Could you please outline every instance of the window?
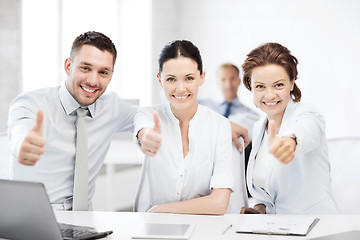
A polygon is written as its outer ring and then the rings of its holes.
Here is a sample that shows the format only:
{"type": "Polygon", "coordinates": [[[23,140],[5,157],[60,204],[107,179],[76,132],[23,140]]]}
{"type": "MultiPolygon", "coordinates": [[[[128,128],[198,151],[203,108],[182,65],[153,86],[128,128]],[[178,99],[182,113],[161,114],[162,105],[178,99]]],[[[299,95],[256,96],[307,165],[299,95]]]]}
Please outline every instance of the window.
{"type": "Polygon", "coordinates": [[[45,87],[56,86],[62,83],[66,78],[63,67],[65,59],[69,56],[72,42],[79,34],[92,30],[99,31],[110,37],[117,47],[118,55],[113,78],[108,88],[118,94],[121,98],[130,99],[139,99],[141,105],[151,105],[151,1],[145,0],[104,0],[100,1],[90,0],[34,0],[32,1],[23,1],[23,17],[22,21],[23,27],[23,92],[45,87]]]}

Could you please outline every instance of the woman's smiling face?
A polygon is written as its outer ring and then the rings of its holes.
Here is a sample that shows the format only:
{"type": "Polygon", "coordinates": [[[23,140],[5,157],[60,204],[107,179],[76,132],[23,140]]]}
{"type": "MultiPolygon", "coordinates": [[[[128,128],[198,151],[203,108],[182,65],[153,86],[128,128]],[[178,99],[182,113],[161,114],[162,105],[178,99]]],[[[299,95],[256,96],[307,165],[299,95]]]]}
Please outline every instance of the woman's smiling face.
{"type": "Polygon", "coordinates": [[[203,83],[205,74],[200,74],[197,63],[190,58],[179,56],[179,57],[166,61],[163,65],[162,71],[158,77],[159,81],[163,88],[166,97],[169,101],[171,105],[173,110],[189,110],[197,107],[196,100],[198,93],[199,88],[203,83]]]}
{"type": "Polygon", "coordinates": [[[252,70],[251,77],[251,87],[253,94],[253,100],[256,106],[266,113],[269,120],[273,119],[281,122],[284,112],[290,99],[290,93],[294,87],[294,81],[291,81],[284,67],[276,64],[271,64],[263,66],[257,67],[252,70]]]}

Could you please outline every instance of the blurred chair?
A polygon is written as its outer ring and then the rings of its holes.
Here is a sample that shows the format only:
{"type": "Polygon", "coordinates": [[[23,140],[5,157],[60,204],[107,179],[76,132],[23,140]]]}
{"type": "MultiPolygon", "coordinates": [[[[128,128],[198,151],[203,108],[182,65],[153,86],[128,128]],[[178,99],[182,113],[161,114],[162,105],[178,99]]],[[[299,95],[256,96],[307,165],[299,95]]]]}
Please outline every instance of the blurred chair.
{"type": "MultiPolygon", "coordinates": [[[[231,193],[229,205],[226,213],[240,213],[241,208],[244,206],[248,206],[248,198],[246,189],[245,176],[245,169],[244,150],[241,154],[237,149],[233,143],[232,152],[232,171],[234,178],[234,188],[232,193],[231,193]]],[[[151,197],[150,186],[146,169],[147,169],[147,164],[146,159],[144,162],[138,190],[135,200],[134,207],[134,212],[143,212],[147,211],[150,207],[151,197]]],[[[242,138],[238,138],[243,146],[244,146],[244,142],[242,138]]]]}
{"type": "Polygon", "coordinates": [[[331,167],[332,187],[334,197],[339,209],[342,214],[360,214],[360,143],[360,137],[343,137],[339,138],[332,138],[328,139],[329,159],[331,167]]]}
{"type": "Polygon", "coordinates": [[[10,177],[10,151],[9,146],[8,137],[6,132],[0,132],[0,179],[9,179],[10,177]]]}
{"type": "MultiPolygon", "coordinates": [[[[240,153],[233,143],[232,152],[232,172],[234,179],[234,188],[232,193],[231,193],[229,205],[227,211],[229,213],[239,214],[242,207],[248,207],[248,195],[246,186],[245,169],[245,149],[243,148],[243,152],[240,153]]],[[[240,136],[239,140],[243,147],[244,146],[244,140],[240,136]]]]}

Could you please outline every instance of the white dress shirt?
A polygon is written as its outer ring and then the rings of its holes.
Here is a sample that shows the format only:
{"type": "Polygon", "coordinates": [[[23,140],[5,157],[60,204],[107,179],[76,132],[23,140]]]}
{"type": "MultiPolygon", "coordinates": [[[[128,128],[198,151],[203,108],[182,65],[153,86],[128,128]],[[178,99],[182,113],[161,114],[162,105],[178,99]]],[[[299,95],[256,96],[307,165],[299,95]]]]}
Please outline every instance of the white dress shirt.
{"type": "MultiPolygon", "coordinates": [[[[252,138],[252,130],[254,125],[259,118],[259,114],[254,111],[241,103],[238,98],[236,98],[232,100],[230,110],[230,114],[228,117],[231,121],[247,129],[248,130],[248,134],[250,139],[252,138]]],[[[227,102],[225,100],[220,102],[215,101],[211,99],[198,99],[198,102],[203,105],[208,107],[218,113],[222,115],[224,115],[226,111],[227,106],[227,102]]]]}
{"type": "Polygon", "coordinates": [[[149,187],[148,206],[144,207],[140,206],[141,209],[146,211],[153,206],[158,204],[182,201],[209,195],[212,188],[233,188],[233,178],[231,168],[231,155],[232,151],[231,130],[230,125],[228,120],[207,108],[199,104],[196,113],[190,122],[188,131],[189,147],[189,151],[185,158],[183,156],[182,139],[178,120],[172,113],[169,102],[168,102],[149,108],[140,108],[136,114],[134,121],[135,129],[134,133],[137,133],[140,129],[154,126],[153,119],[153,111],[158,111],[160,119],[162,141],[160,149],[154,157],[145,157],[146,167],[147,183],[149,187]]]}
{"type": "MultiPolygon", "coordinates": [[[[81,106],[70,94],[63,83],[63,86],[42,89],[21,94],[12,102],[9,112],[8,131],[12,155],[10,164],[12,168],[12,179],[37,182],[41,182],[44,184],[53,207],[57,209],[67,209],[71,208],[71,202],[73,192],[76,136],[76,109],[81,106]],[[35,124],[36,114],[39,109],[42,109],[44,113],[44,118],[42,126],[42,133],[46,143],[44,147],[45,151],[41,156],[39,161],[33,166],[28,166],[20,164],[17,160],[18,153],[22,142],[29,130],[33,128],[35,124]]],[[[85,118],[87,130],[88,142],[89,196],[89,206],[91,209],[91,200],[95,190],[95,182],[97,174],[107,154],[113,135],[118,132],[129,131],[133,131],[133,118],[137,108],[120,99],[116,94],[106,92],[96,100],[97,101],[88,107],[89,113],[85,118]]]]}

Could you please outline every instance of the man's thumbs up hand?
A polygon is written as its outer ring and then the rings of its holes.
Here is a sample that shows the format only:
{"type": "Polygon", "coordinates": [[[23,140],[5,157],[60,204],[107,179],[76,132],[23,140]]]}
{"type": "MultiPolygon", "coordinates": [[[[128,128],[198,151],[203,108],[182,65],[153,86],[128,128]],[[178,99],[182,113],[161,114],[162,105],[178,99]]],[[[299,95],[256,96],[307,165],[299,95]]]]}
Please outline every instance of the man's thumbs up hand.
{"type": "Polygon", "coordinates": [[[40,159],[40,155],[44,153],[44,149],[45,141],[43,137],[42,136],[42,124],[44,116],[43,115],[43,110],[38,110],[37,115],[36,122],[34,128],[28,132],[28,134],[25,138],[20,148],[18,159],[19,162],[25,165],[35,165],[38,160],[40,159]]]}

